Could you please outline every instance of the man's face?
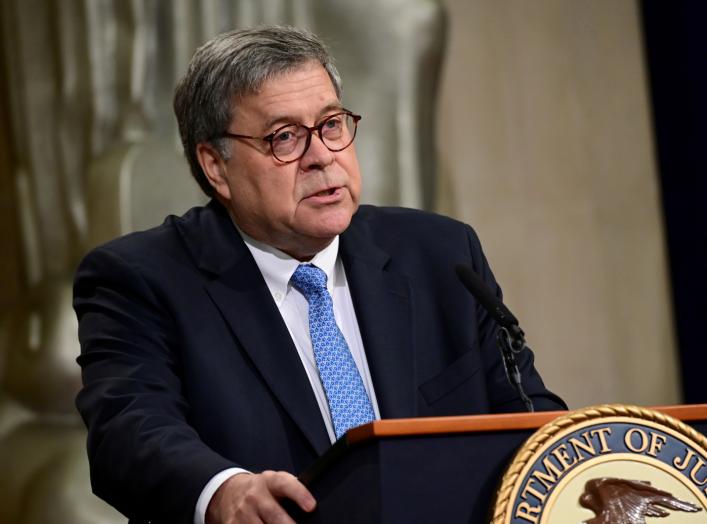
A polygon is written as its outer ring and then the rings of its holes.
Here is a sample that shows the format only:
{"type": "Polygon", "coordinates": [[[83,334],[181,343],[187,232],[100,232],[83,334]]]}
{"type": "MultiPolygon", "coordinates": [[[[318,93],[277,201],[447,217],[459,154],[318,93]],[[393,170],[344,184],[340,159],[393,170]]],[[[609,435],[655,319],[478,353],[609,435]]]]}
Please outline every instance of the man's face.
{"type": "MultiPolygon", "coordinates": [[[[360,187],[360,174],[354,144],[339,152],[330,152],[315,131],[308,150],[302,158],[294,162],[284,164],[273,157],[267,141],[234,139],[231,160],[225,162],[224,183],[216,189],[223,202],[227,204],[236,223],[248,235],[273,246],[301,260],[306,260],[330,243],[333,238],[345,230],[358,206],[360,187]]],[[[260,137],[268,135],[282,125],[295,123],[313,126],[340,110],[341,106],[331,81],[324,68],[319,63],[308,63],[297,69],[266,81],[257,93],[243,97],[236,101],[230,132],[260,137]]]]}

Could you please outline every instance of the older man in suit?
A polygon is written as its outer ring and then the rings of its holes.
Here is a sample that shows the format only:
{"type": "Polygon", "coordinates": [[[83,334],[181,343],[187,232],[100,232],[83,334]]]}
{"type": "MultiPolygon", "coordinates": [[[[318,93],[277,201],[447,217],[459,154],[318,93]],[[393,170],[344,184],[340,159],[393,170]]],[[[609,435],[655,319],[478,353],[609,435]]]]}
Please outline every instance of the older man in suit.
{"type": "MultiPolygon", "coordinates": [[[[75,282],[75,307],[79,318],[84,386],[76,401],[89,429],[88,445],[94,491],[136,522],[292,522],[279,502],[288,498],[305,511],[313,511],[317,502],[293,474],[302,470],[351,427],[379,418],[502,412],[524,409],[516,391],[508,384],[495,344],[498,327],[459,283],[452,268],[457,264],[471,265],[499,297],[500,292],[471,228],[451,219],[417,211],[359,206],[361,176],[353,142],[360,117],[342,106],[340,78],[323,44],[312,34],[291,28],[271,27],[222,34],[198,50],[176,92],[174,104],[184,148],[194,177],[212,201],[152,230],[123,237],[93,251],[82,261],[75,282]]],[[[564,408],[562,401],[545,389],[528,352],[519,360],[527,391],[539,409],[564,408]]]]}

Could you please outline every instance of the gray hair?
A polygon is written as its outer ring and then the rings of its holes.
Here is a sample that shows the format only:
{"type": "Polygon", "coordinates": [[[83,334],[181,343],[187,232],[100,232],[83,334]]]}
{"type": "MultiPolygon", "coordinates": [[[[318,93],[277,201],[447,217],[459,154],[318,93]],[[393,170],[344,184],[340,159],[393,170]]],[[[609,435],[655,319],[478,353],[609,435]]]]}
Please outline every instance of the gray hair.
{"type": "Polygon", "coordinates": [[[268,80],[278,75],[289,72],[310,61],[315,61],[321,64],[328,74],[338,97],[341,98],[341,79],[330,54],[324,43],[315,35],[308,31],[292,27],[278,26],[269,26],[228,32],[216,37],[197,49],[189,64],[186,74],[177,84],[173,105],[185,154],[193,176],[207,195],[212,196],[214,192],[198,162],[195,147],[200,143],[210,143],[226,161],[230,158],[230,144],[220,136],[227,131],[232,119],[233,103],[241,96],[253,94],[268,80]]]}

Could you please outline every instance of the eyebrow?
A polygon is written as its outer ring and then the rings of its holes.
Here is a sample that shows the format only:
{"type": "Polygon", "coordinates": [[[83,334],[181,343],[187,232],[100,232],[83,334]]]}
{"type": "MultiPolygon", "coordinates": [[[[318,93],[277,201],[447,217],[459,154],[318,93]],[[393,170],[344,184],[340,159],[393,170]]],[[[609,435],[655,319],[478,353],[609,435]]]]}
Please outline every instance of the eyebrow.
{"type": "MultiPolygon", "coordinates": [[[[290,115],[277,115],[268,120],[264,126],[265,131],[271,128],[276,124],[281,123],[283,124],[302,123],[297,121],[298,119],[293,117],[290,115]]],[[[328,113],[334,110],[343,110],[343,105],[338,101],[329,104],[320,110],[319,114],[315,120],[317,122],[328,113]]]]}

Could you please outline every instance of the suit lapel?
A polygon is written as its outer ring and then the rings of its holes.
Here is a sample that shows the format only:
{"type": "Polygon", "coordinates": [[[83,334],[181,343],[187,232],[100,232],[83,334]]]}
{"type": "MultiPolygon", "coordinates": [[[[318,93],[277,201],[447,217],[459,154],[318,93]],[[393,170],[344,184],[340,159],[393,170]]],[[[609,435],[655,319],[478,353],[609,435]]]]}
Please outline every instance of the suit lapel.
{"type": "Polygon", "coordinates": [[[273,393],[312,445],[317,454],[321,454],[330,447],[330,442],[312,389],[288,330],[272,298],[265,282],[253,258],[232,224],[228,215],[220,205],[212,202],[202,214],[198,228],[180,228],[201,269],[213,274],[213,278],[205,283],[205,288],[234,334],[273,393]]]}
{"type": "Polygon", "coordinates": [[[354,222],[341,236],[340,252],[344,265],[365,349],[382,418],[395,418],[412,417],[416,415],[416,397],[414,341],[412,335],[411,287],[409,280],[405,275],[389,269],[390,257],[371,241],[366,225],[354,217],[354,222]]]}

